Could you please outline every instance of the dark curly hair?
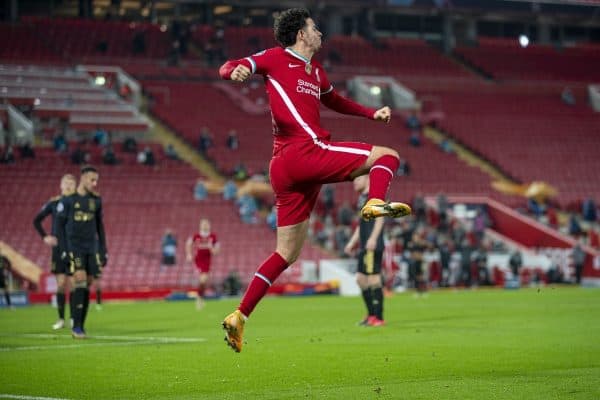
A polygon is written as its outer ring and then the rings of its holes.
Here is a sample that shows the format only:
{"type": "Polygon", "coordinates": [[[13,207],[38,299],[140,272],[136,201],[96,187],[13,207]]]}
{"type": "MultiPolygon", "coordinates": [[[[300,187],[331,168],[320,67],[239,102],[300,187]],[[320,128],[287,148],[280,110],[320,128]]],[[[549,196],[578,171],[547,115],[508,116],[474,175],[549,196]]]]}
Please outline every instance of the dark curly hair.
{"type": "Polygon", "coordinates": [[[295,44],[298,31],[302,29],[306,25],[306,21],[310,16],[309,10],[302,8],[291,8],[280,13],[280,15],[275,19],[274,28],[275,39],[283,46],[286,47],[291,46],[295,44]]]}

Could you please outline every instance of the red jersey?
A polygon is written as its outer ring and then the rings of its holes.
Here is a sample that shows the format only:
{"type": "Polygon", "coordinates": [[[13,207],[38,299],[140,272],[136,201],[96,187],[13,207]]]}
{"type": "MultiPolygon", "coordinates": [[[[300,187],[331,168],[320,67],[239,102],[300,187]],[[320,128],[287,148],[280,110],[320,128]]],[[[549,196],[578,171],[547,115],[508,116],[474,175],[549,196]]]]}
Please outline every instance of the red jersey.
{"type": "Polygon", "coordinates": [[[327,145],[322,141],[329,141],[330,133],[320,126],[320,102],[331,108],[342,113],[367,117],[372,119],[375,110],[360,105],[335,93],[334,89],[320,63],[306,59],[289,48],[276,47],[265,50],[243,59],[228,62],[221,67],[220,74],[225,79],[230,79],[230,74],[237,65],[242,64],[249,68],[251,72],[263,75],[267,89],[272,116],[273,130],[275,137],[274,150],[284,143],[303,140],[311,140],[324,149],[327,145]]]}
{"type": "Polygon", "coordinates": [[[205,236],[198,233],[194,234],[192,241],[192,246],[196,251],[195,260],[196,266],[204,272],[208,272],[212,255],[209,248],[218,245],[217,236],[212,232],[205,236]]]}

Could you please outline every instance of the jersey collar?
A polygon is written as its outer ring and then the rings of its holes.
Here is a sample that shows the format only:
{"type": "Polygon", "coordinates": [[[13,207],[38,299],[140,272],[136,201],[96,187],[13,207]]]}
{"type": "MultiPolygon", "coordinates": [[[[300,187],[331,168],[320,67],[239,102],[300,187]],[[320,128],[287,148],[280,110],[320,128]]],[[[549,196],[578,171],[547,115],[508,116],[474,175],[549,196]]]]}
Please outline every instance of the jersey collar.
{"type": "Polygon", "coordinates": [[[311,60],[310,60],[295,52],[295,51],[288,47],[289,48],[285,48],[285,50],[287,53],[300,60],[307,64],[311,64],[311,60]]]}

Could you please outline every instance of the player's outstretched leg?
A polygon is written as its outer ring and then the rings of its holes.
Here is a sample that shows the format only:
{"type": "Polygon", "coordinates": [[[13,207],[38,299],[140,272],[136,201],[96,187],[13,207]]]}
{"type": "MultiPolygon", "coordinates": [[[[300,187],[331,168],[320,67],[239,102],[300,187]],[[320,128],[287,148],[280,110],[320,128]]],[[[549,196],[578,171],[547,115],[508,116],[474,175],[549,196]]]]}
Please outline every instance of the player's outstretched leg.
{"type": "Polygon", "coordinates": [[[369,199],[363,207],[361,211],[361,215],[364,220],[371,220],[378,217],[388,216],[394,218],[402,217],[411,214],[411,208],[407,204],[399,202],[388,202],[384,201],[392,178],[399,165],[399,160],[396,154],[385,154],[374,161],[369,173],[369,199]]]}
{"type": "Polygon", "coordinates": [[[263,263],[257,270],[244,295],[238,309],[224,319],[222,325],[226,332],[225,340],[236,352],[240,352],[242,348],[242,339],[244,326],[246,319],[253,311],[255,307],[266,294],[268,289],[281,273],[286,269],[289,264],[282,256],[275,252],[268,258],[263,263]]]}
{"type": "Polygon", "coordinates": [[[236,310],[225,318],[222,324],[223,328],[226,331],[225,340],[230,347],[235,351],[239,353],[242,349],[243,343],[243,334],[245,322],[245,319],[240,310],[236,310]]]}

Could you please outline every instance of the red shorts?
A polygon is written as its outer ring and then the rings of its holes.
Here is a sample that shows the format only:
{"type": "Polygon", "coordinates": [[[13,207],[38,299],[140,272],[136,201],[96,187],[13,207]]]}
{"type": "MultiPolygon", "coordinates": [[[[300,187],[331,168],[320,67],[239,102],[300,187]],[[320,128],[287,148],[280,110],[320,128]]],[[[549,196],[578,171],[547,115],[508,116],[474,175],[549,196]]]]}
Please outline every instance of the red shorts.
{"type": "Polygon", "coordinates": [[[373,146],[369,144],[358,142],[320,142],[321,146],[311,141],[303,141],[283,145],[275,153],[270,164],[270,179],[276,197],[277,215],[277,226],[282,227],[296,224],[308,219],[318,198],[320,189],[323,184],[348,181],[352,172],[364,165],[373,146]]]}
{"type": "Polygon", "coordinates": [[[199,272],[204,273],[209,273],[210,269],[210,261],[206,262],[205,260],[195,260],[196,267],[199,272]]]}

